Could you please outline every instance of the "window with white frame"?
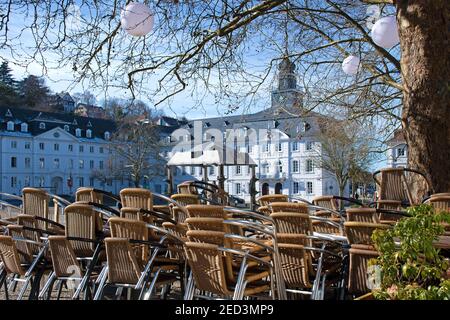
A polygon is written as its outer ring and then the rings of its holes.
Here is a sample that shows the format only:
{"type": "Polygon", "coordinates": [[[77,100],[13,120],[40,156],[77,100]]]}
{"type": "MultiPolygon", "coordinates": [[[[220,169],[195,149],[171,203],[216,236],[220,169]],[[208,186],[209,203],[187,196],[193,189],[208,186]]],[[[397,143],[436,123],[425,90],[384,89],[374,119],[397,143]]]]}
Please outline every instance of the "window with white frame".
{"type": "Polygon", "coordinates": [[[17,184],[17,178],[16,176],[12,176],[11,179],[11,188],[16,188],[17,184]]]}
{"type": "Polygon", "coordinates": [[[309,159],[307,160],[306,161],[306,172],[308,173],[312,173],[314,171],[314,167],[313,160],[309,159]]]}
{"type": "Polygon", "coordinates": [[[79,177],[78,180],[79,184],[78,182],[79,187],[84,187],[84,177],[79,177]]]}
{"type": "Polygon", "coordinates": [[[309,141],[307,142],[306,143],[306,150],[310,151],[311,149],[312,151],[313,146],[313,142],[309,141]]]}
{"type": "Polygon", "coordinates": [[[54,146],[54,151],[59,151],[59,144],[55,143],[54,146]]]}
{"type": "Polygon", "coordinates": [[[239,165],[235,167],[235,173],[236,175],[240,175],[242,173],[241,166],[240,167],[239,165]]]}
{"type": "Polygon", "coordinates": [[[90,146],[90,153],[94,153],[94,146],[90,146]]]}
{"type": "Polygon", "coordinates": [[[90,169],[94,169],[94,160],[90,160],[90,169]]]}
{"type": "Polygon", "coordinates": [[[195,168],[196,167],[192,166],[190,168],[190,173],[191,175],[195,175],[195,168]]]}
{"type": "Polygon", "coordinates": [[[17,141],[11,141],[11,148],[15,149],[16,147],[17,149],[17,141]]]}
{"type": "Polygon", "coordinates": [[[7,123],[7,130],[10,131],[14,131],[14,123],[15,122],[9,121],[7,123]]]}
{"type": "Polygon", "coordinates": [[[264,153],[268,153],[270,149],[270,145],[267,143],[266,142],[263,146],[263,151],[264,153]]]}
{"type": "Polygon", "coordinates": [[[72,159],[70,159],[69,164],[69,169],[73,169],[74,167],[74,160],[72,159]]]}
{"type": "Polygon", "coordinates": [[[293,182],[293,192],[294,194],[298,194],[299,192],[299,183],[297,182],[293,182]]]}
{"type": "Polygon", "coordinates": [[[24,159],[24,164],[26,169],[27,167],[27,169],[31,167],[31,158],[27,157],[24,159]]]}
{"type": "Polygon", "coordinates": [[[214,175],[215,173],[215,169],[212,165],[209,169],[209,173],[210,175],[214,175]]]}
{"type": "Polygon", "coordinates": [[[110,132],[106,131],[104,134],[104,139],[106,140],[110,140],[110,132]]]}
{"type": "Polygon", "coordinates": [[[398,148],[397,151],[397,155],[398,157],[405,156],[405,149],[404,147],[402,148],[398,148]]]}
{"type": "Polygon", "coordinates": [[[54,168],[58,169],[60,166],[60,160],[57,158],[55,158],[54,161],[54,168]]]}
{"type": "Polygon", "coordinates": [[[84,146],[80,145],[79,148],[79,152],[81,152],[79,153],[84,152],[84,146]]]}
{"type": "Polygon", "coordinates": [[[269,172],[269,164],[266,163],[262,165],[262,173],[264,174],[268,174],[269,172]]]}
{"type": "Polygon", "coordinates": [[[39,129],[44,130],[46,129],[46,124],[42,122],[39,124],[39,129]]]}
{"type": "Polygon", "coordinates": [[[40,169],[44,169],[45,167],[45,160],[44,158],[40,158],[39,161],[39,165],[40,169]]]}
{"type": "Polygon", "coordinates": [[[11,157],[11,168],[17,168],[17,157],[11,157]]]}
{"type": "Polygon", "coordinates": [[[39,143],[39,148],[40,150],[44,150],[44,146],[45,148],[44,143],[40,142],[42,143],[39,143]]]}
{"type": "Polygon", "coordinates": [[[28,124],[26,123],[22,123],[21,126],[21,132],[28,132],[28,124]]]}
{"type": "Polygon", "coordinates": [[[103,147],[99,147],[99,153],[103,154],[104,152],[104,148],[103,147]]]}
{"type": "Polygon", "coordinates": [[[292,171],[296,173],[300,172],[299,171],[299,162],[298,160],[294,160],[293,162],[292,171]]]}
{"type": "Polygon", "coordinates": [[[68,145],[68,150],[69,152],[73,152],[73,145],[71,144],[68,145]]]}
{"type": "Polygon", "coordinates": [[[280,142],[276,144],[276,151],[281,152],[282,152],[282,143],[280,142]]]}
{"type": "Polygon", "coordinates": [[[282,161],[278,161],[278,169],[279,173],[282,173],[283,171],[283,165],[282,161]]]}
{"type": "Polygon", "coordinates": [[[292,151],[298,151],[298,142],[296,141],[294,141],[292,145],[292,151]]]}
{"type": "Polygon", "coordinates": [[[313,182],[309,181],[306,184],[306,190],[308,195],[314,194],[313,193],[313,182]]]}
{"type": "Polygon", "coordinates": [[[88,129],[87,131],[86,129],[86,136],[87,138],[91,138],[92,136],[92,130],[88,129]]]}
{"type": "Polygon", "coordinates": [[[79,128],[78,127],[75,131],[75,133],[77,137],[81,137],[81,129],[79,128]]]}
{"type": "Polygon", "coordinates": [[[241,194],[241,185],[240,183],[236,183],[235,186],[235,193],[237,194],[241,194]]]}
{"type": "Polygon", "coordinates": [[[29,142],[25,142],[25,149],[31,149],[31,143],[29,142]]]}
{"type": "Polygon", "coordinates": [[[68,132],[70,129],[69,125],[64,125],[64,130],[68,132]]]}
{"type": "Polygon", "coordinates": [[[84,160],[81,160],[80,158],[79,163],[79,169],[84,169],[84,160]]]}
{"type": "Polygon", "coordinates": [[[99,163],[99,169],[104,169],[104,161],[100,160],[99,163]]]}

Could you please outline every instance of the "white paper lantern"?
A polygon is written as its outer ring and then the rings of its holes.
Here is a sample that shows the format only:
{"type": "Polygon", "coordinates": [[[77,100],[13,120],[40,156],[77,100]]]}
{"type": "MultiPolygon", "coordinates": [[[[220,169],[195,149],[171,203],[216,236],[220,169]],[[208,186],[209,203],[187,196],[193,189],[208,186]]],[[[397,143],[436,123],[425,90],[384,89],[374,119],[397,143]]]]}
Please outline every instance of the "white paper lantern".
{"type": "Polygon", "coordinates": [[[384,17],[378,20],[373,26],[371,31],[371,35],[372,39],[378,46],[388,49],[394,46],[399,43],[399,38],[397,21],[395,16],[387,16],[389,17],[384,17]]]}
{"type": "Polygon", "coordinates": [[[133,36],[144,36],[149,33],[152,29],[154,24],[154,18],[153,14],[151,10],[147,5],[140,3],[131,2],[122,10],[121,15],[121,25],[124,30],[129,34],[133,36]]]}
{"type": "Polygon", "coordinates": [[[344,59],[344,60],[342,64],[342,68],[345,73],[349,75],[355,75],[358,71],[360,63],[360,61],[359,57],[351,55],[344,59]]]}

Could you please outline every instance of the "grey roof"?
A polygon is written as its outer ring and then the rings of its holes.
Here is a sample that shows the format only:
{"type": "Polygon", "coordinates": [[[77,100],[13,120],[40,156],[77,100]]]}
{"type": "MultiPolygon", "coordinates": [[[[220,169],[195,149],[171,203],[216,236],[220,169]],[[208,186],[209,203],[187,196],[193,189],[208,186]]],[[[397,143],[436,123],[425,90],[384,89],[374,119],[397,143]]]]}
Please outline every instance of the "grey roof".
{"type": "Polygon", "coordinates": [[[28,124],[28,130],[33,136],[38,135],[57,127],[64,129],[65,124],[69,126],[69,133],[75,135],[75,130],[78,128],[82,129],[82,137],[85,137],[85,130],[89,129],[92,130],[92,138],[103,138],[106,131],[111,132],[115,131],[116,127],[115,122],[111,120],[85,117],[75,115],[67,113],[57,113],[47,112],[29,109],[15,108],[0,107],[0,132],[7,130],[7,121],[14,121],[15,125],[15,131],[20,131],[20,124],[24,122],[28,124]],[[45,123],[45,129],[40,129],[38,125],[42,122],[45,123]],[[12,117],[6,116],[9,109],[12,114],[12,117]]]}
{"type": "MultiPolygon", "coordinates": [[[[195,121],[201,121],[204,130],[215,128],[224,131],[228,129],[233,129],[245,127],[256,129],[268,129],[268,121],[276,121],[276,128],[285,133],[291,137],[295,137],[299,134],[297,127],[305,122],[311,126],[318,118],[326,118],[326,116],[314,112],[310,112],[304,116],[297,116],[287,112],[282,109],[268,108],[266,110],[251,114],[235,115],[209,118],[192,120],[182,127],[192,131],[195,121]]],[[[312,130],[300,133],[303,136],[307,136],[316,134],[316,131],[312,130]]]]}

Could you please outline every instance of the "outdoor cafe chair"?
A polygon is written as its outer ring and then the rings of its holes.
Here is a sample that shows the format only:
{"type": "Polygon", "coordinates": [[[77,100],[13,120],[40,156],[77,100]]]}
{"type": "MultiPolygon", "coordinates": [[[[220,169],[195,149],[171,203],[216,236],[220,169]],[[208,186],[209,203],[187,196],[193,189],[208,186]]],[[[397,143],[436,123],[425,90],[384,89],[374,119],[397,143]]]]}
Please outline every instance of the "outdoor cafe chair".
{"type": "Polygon", "coordinates": [[[122,207],[132,207],[136,208],[149,210],[153,210],[153,199],[151,191],[141,188],[124,188],[120,192],[121,203],[122,207]]]}
{"type": "Polygon", "coordinates": [[[373,177],[378,189],[377,207],[381,208],[385,208],[380,200],[400,201],[400,205],[403,207],[420,203],[422,199],[417,199],[417,195],[413,194],[413,186],[411,180],[412,176],[418,176],[424,183],[427,189],[427,194],[430,194],[431,190],[431,184],[425,174],[417,170],[409,168],[400,167],[398,168],[384,168],[373,173],[373,177]]]}
{"type": "Polygon", "coordinates": [[[349,268],[347,284],[347,292],[352,295],[363,295],[371,290],[368,286],[368,261],[372,259],[377,258],[379,254],[376,250],[373,244],[372,235],[375,230],[385,230],[391,227],[385,224],[351,221],[344,224],[344,225],[350,246],[349,253],[349,268]]]}
{"type": "Polygon", "coordinates": [[[278,194],[275,194],[271,195],[264,195],[259,197],[256,201],[259,207],[258,207],[257,211],[266,216],[270,215],[271,211],[270,207],[269,209],[269,205],[273,202],[288,202],[288,196],[286,195],[278,194]]]}
{"type": "Polygon", "coordinates": [[[182,284],[181,274],[163,273],[162,270],[173,271],[178,269],[181,273],[180,262],[172,259],[158,259],[159,250],[164,248],[164,242],[169,238],[172,240],[180,241],[177,237],[167,232],[163,229],[149,225],[142,221],[132,220],[120,218],[111,218],[109,221],[111,228],[111,237],[105,239],[106,252],[107,256],[107,263],[102,272],[98,288],[95,295],[94,300],[102,298],[105,286],[114,286],[119,288],[117,298],[119,297],[122,290],[120,288],[128,288],[137,290],[139,293],[139,299],[148,298],[150,297],[155,287],[164,284],[172,283],[179,279],[182,284]],[[159,242],[154,242],[148,241],[147,227],[152,227],[156,229],[164,235],[159,242]],[[152,280],[148,289],[150,280],[152,280]]]}

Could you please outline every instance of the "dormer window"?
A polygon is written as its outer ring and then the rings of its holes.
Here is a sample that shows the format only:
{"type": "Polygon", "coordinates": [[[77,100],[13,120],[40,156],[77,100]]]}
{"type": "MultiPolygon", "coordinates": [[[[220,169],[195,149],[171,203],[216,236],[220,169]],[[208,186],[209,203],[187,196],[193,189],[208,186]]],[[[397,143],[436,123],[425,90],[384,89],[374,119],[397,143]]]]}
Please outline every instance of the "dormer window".
{"type": "Polygon", "coordinates": [[[87,125],[87,127],[92,127],[92,125],[90,121],[89,121],[87,125]]]}
{"type": "Polygon", "coordinates": [[[11,112],[9,108],[5,114],[5,117],[13,117],[13,116],[11,112]]]}
{"type": "Polygon", "coordinates": [[[104,139],[106,140],[110,140],[110,132],[106,131],[104,134],[104,139]]]}
{"type": "Polygon", "coordinates": [[[39,124],[39,129],[44,130],[46,129],[46,124],[42,122],[40,123],[39,124]]]}
{"type": "Polygon", "coordinates": [[[28,124],[26,123],[22,123],[21,126],[21,132],[28,132],[28,124]]]}
{"type": "Polygon", "coordinates": [[[69,125],[64,125],[64,130],[68,132],[70,130],[69,125]]]}
{"type": "Polygon", "coordinates": [[[9,121],[7,123],[7,130],[10,131],[14,131],[14,123],[15,122],[9,121]]]}
{"type": "Polygon", "coordinates": [[[72,124],[74,125],[78,125],[77,121],[76,120],[75,118],[72,124]]]}
{"type": "Polygon", "coordinates": [[[88,138],[92,138],[92,130],[88,129],[87,131],[86,129],[86,137],[88,138]]]}
{"type": "Polygon", "coordinates": [[[79,128],[78,127],[75,131],[77,137],[81,137],[81,129],[79,128]]]}

